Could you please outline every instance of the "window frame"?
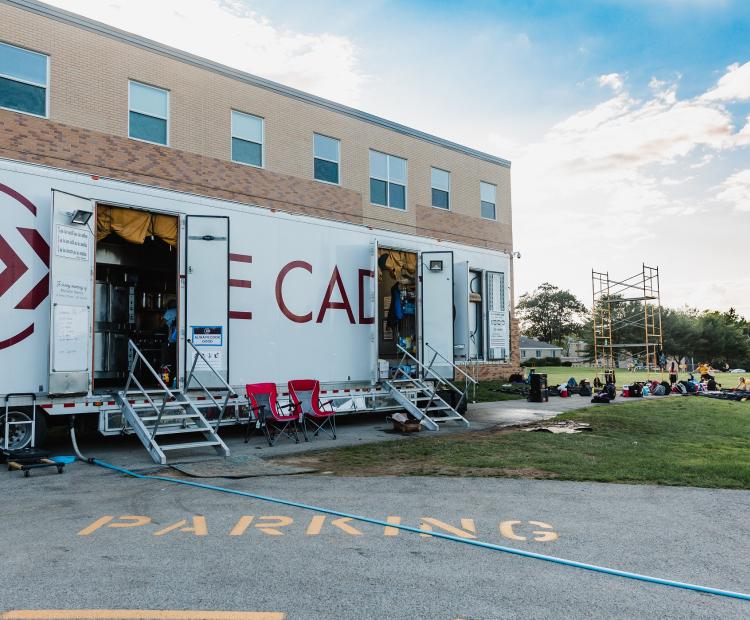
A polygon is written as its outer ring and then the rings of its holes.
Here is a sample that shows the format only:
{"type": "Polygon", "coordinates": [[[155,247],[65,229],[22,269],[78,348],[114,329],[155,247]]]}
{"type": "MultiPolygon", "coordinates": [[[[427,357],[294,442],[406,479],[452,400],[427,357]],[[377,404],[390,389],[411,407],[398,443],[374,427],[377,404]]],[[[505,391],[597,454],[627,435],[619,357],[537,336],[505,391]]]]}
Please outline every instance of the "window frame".
{"type": "Polygon", "coordinates": [[[389,208],[401,212],[408,212],[408,160],[407,158],[394,155],[371,148],[368,151],[368,199],[370,205],[383,208],[389,208]],[[405,164],[404,197],[404,210],[390,205],[390,184],[401,185],[401,183],[390,181],[390,158],[392,157],[403,160],[405,164]],[[386,183],[386,200],[388,204],[385,205],[372,202],[372,193],[369,181],[373,179],[386,183]],[[386,174],[388,178],[383,178],[373,175],[370,155],[373,152],[386,156],[386,174]]]}
{"type": "MultiPolygon", "coordinates": [[[[266,152],[265,145],[266,141],[265,136],[265,129],[266,121],[265,117],[255,114],[250,113],[234,108],[230,108],[230,138],[229,142],[230,150],[230,162],[251,167],[258,169],[265,169],[266,161],[266,152]],[[233,159],[233,154],[232,141],[235,137],[233,133],[233,114],[235,113],[253,117],[261,120],[261,164],[259,165],[240,161],[233,159]]],[[[245,142],[255,143],[253,141],[238,137],[236,138],[245,142]]]]}
{"type": "Polygon", "coordinates": [[[430,172],[430,186],[431,190],[430,195],[430,201],[431,207],[439,210],[445,212],[450,212],[451,208],[452,180],[452,176],[451,171],[440,168],[431,165],[430,172]],[[448,203],[447,208],[438,207],[433,204],[432,195],[432,190],[435,189],[439,191],[446,191],[439,188],[434,187],[432,180],[432,171],[435,170],[446,173],[448,176],[448,188],[447,192],[448,196],[448,203]]]}
{"type": "Polygon", "coordinates": [[[128,78],[128,129],[127,134],[130,139],[153,145],[169,147],[170,143],[171,124],[170,120],[171,114],[171,103],[170,90],[151,84],[134,79],[128,78]],[[131,108],[131,84],[135,84],[162,91],[166,93],[166,118],[162,119],[156,116],[141,113],[131,108]],[[130,122],[130,112],[134,112],[137,114],[141,114],[166,121],[166,144],[132,136],[130,131],[131,127],[130,122]]]}
{"type": "Polygon", "coordinates": [[[315,181],[335,186],[342,186],[342,176],[341,153],[341,139],[321,133],[313,131],[312,149],[313,157],[313,172],[312,177],[315,181]],[[334,161],[327,158],[317,156],[315,152],[315,135],[337,141],[338,147],[338,155],[339,161],[334,161]],[[319,159],[333,163],[336,163],[338,168],[338,182],[327,181],[323,179],[319,179],[315,177],[315,159],[319,159]]]}
{"type": "Polygon", "coordinates": [[[0,40],[2,44],[33,54],[44,56],[46,60],[46,82],[43,86],[38,83],[11,76],[0,72],[0,77],[12,81],[22,84],[38,87],[43,87],[45,90],[45,114],[41,115],[0,105],[0,109],[6,110],[39,118],[49,119],[50,115],[50,72],[51,66],[50,55],[48,54],[10,43],[0,40]]]}
{"type": "Polygon", "coordinates": [[[480,180],[480,218],[490,221],[498,221],[497,196],[497,184],[492,183],[480,180]],[[494,188],[495,198],[495,202],[489,204],[493,204],[494,208],[494,218],[487,217],[482,214],[482,202],[489,202],[487,201],[483,201],[481,195],[482,184],[490,186],[494,188]]]}

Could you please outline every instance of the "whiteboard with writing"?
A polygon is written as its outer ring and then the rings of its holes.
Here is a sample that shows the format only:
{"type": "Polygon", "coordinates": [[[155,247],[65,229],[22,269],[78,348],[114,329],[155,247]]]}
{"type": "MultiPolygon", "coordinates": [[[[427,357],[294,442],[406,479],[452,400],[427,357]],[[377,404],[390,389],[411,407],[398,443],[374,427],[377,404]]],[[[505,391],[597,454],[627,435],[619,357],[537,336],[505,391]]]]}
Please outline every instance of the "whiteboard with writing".
{"type": "Polygon", "coordinates": [[[89,309],[83,306],[73,306],[56,304],[53,309],[53,317],[55,337],[53,344],[52,366],[54,372],[79,372],[88,370],[88,343],[89,309]]]}

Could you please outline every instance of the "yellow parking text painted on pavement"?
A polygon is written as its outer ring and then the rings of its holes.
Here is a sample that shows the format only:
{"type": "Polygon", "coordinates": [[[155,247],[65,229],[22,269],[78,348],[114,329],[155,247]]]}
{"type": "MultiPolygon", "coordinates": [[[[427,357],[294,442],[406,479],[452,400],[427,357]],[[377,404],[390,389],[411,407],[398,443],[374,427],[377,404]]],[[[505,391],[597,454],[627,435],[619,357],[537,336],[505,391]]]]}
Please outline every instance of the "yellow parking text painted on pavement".
{"type": "MultiPolygon", "coordinates": [[[[187,534],[202,537],[212,535],[239,537],[259,534],[276,537],[298,534],[306,536],[340,535],[356,537],[374,534],[373,530],[349,517],[332,518],[325,515],[314,515],[307,519],[300,519],[296,522],[292,517],[281,515],[240,515],[227,531],[225,524],[221,529],[214,525],[210,530],[207,518],[201,515],[183,517],[165,526],[163,520],[155,522],[149,515],[104,515],[78,531],[78,536],[87,537],[95,533],[99,535],[111,528],[124,533],[134,529],[154,536],[170,538],[187,534]]],[[[560,538],[553,525],[539,520],[525,521],[514,519],[500,521],[498,525],[484,523],[484,527],[478,528],[475,519],[463,517],[451,522],[425,516],[419,520],[418,528],[424,532],[421,537],[427,539],[433,538],[429,532],[437,531],[461,538],[475,539],[498,533],[502,538],[514,541],[524,541],[540,543],[556,541],[560,538]]],[[[383,520],[388,524],[379,529],[384,537],[400,536],[401,530],[397,527],[403,523],[402,516],[390,515],[383,520]]]]}

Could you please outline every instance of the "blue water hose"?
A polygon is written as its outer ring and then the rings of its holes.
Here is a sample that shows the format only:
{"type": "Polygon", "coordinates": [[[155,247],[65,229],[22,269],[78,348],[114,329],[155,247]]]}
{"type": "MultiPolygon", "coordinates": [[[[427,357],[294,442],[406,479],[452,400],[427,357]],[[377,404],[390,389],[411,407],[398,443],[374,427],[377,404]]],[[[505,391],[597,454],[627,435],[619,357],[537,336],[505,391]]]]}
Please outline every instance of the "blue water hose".
{"type": "Polygon", "coordinates": [[[750,594],[735,592],[614,569],[519,549],[433,531],[427,531],[411,526],[386,522],[381,520],[288,500],[281,499],[223,487],[167,477],[141,474],[94,458],[87,458],[87,462],[139,479],[163,481],[213,491],[237,495],[254,499],[354,520],[384,527],[388,527],[419,534],[519,556],[629,579],[747,601],[750,601],[750,594]]]}

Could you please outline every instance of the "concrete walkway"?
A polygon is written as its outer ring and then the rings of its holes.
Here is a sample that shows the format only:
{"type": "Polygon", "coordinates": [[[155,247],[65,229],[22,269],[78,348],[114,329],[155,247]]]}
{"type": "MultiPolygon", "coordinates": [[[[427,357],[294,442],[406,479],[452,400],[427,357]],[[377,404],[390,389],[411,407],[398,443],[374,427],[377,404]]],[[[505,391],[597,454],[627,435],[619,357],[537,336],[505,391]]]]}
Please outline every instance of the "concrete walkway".
{"type": "Polygon", "coordinates": [[[634,401],[621,398],[617,398],[609,404],[591,405],[591,397],[583,397],[574,395],[568,398],[553,397],[546,403],[531,403],[524,400],[510,400],[506,401],[478,403],[469,405],[467,417],[470,421],[472,430],[484,430],[488,428],[533,423],[554,417],[559,414],[589,406],[608,407],[614,404],[634,401]]]}

